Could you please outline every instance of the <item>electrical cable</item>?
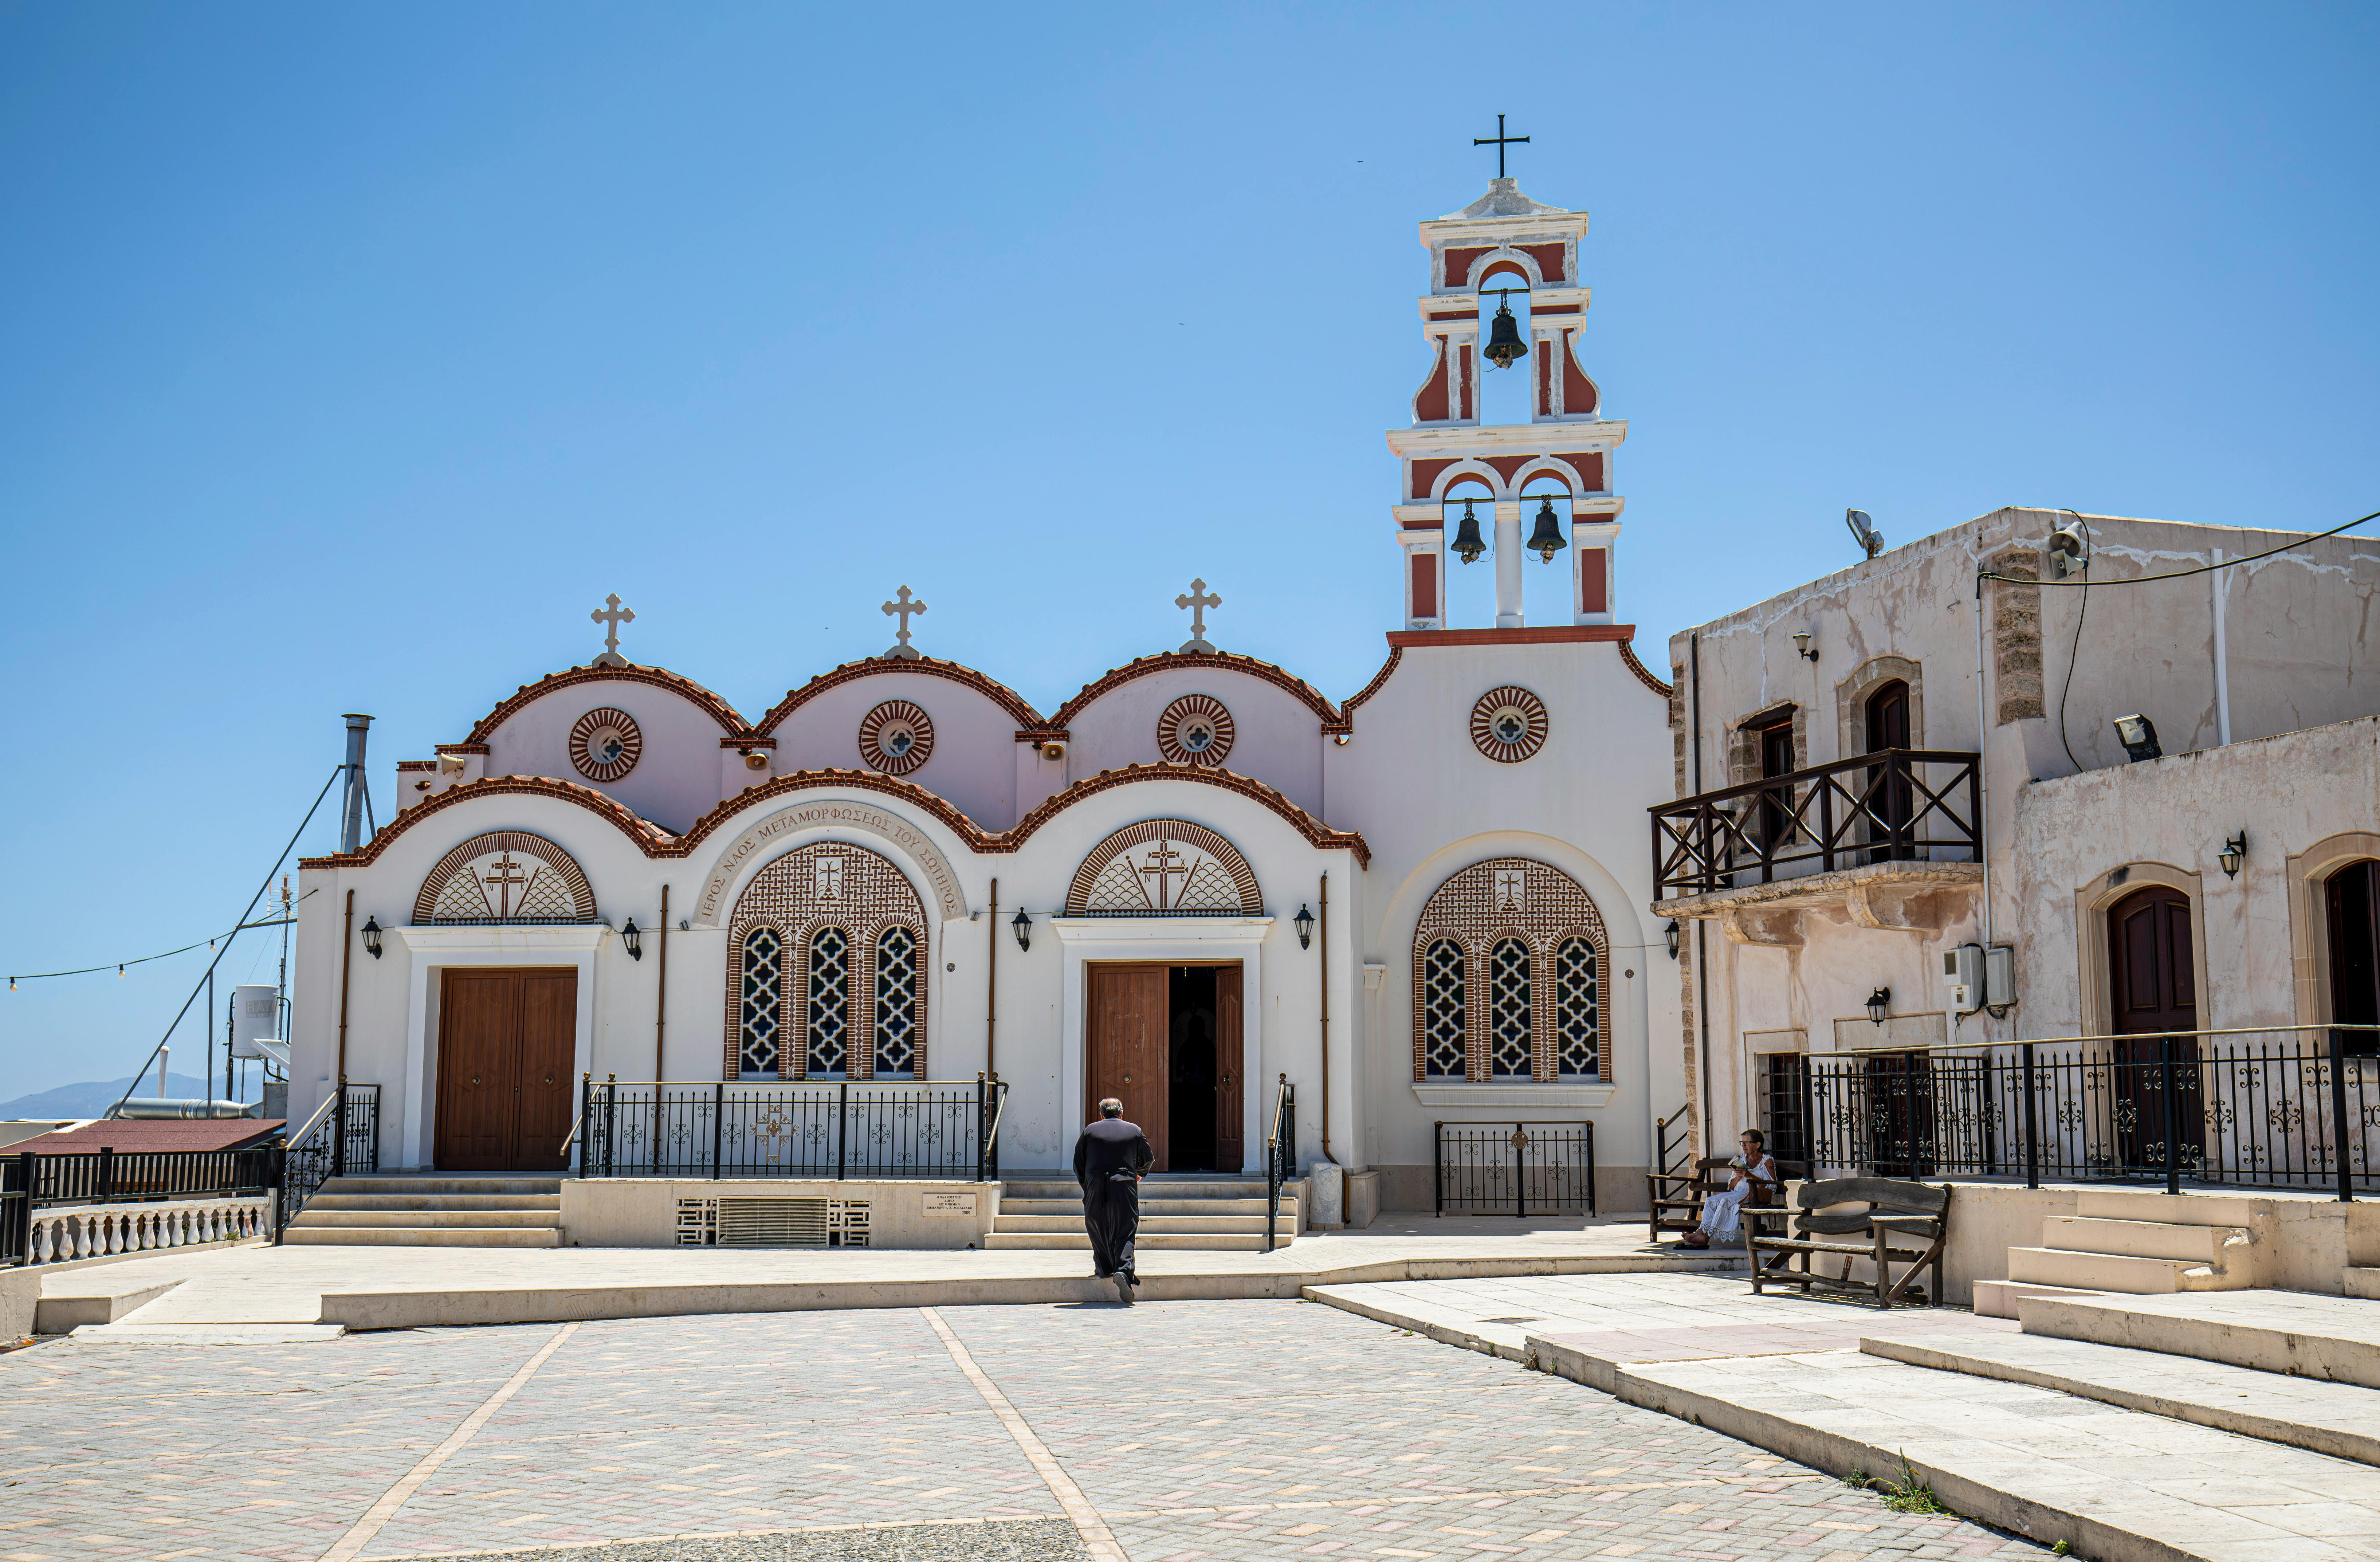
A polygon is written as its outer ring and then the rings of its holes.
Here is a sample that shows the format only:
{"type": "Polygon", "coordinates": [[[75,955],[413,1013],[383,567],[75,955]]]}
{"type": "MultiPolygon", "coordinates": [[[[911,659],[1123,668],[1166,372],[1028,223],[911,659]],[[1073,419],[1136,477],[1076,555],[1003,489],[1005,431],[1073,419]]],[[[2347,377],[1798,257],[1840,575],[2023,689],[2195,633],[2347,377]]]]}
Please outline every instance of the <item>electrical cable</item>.
{"type": "MultiPolygon", "coordinates": [[[[2075,770],[2079,773],[2083,768],[2073,754],[2069,741],[2066,716],[2068,698],[2079,650],[2079,641],[2087,611],[2090,578],[2086,564],[2091,553],[2086,550],[2082,596],[2072,637],[2058,705],[2058,722],[2062,747],[2075,770]]],[[[2092,543],[2088,524],[2079,512],[2069,509],[2064,512],[2075,515],[2078,523],[2084,530],[2087,549],[2092,543]]]]}
{"type": "MultiPolygon", "coordinates": [[[[2114,587],[2184,578],[2265,559],[2298,547],[2336,535],[2380,516],[2379,510],[2325,531],[2304,536],[2256,554],[2162,574],[2107,580],[2108,587],[2114,587]]],[[[1979,572],[1979,578],[1997,580],[2024,586],[2068,587],[2080,586],[2087,589],[2091,583],[2086,570],[2083,581],[2030,579],[2006,576],[1991,571],[1979,572]]],[[[2070,509],[2062,513],[2078,514],[2070,509]]]]}
{"type": "MultiPolygon", "coordinates": [[[[238,930],[283,925],[279,920],[261,922],[243,922],[222,933],[163,953],[57,972],[10,975],[7,978],[12,991],[18,981],[45,979],[103,972],[112,964],[121,973],[131,964],[150,963],[173,957],[205,945],[212,949],[220,939],[227,938],[238,930]]],[[[317,891],[310,890],[300,900],[317,891]]]]}

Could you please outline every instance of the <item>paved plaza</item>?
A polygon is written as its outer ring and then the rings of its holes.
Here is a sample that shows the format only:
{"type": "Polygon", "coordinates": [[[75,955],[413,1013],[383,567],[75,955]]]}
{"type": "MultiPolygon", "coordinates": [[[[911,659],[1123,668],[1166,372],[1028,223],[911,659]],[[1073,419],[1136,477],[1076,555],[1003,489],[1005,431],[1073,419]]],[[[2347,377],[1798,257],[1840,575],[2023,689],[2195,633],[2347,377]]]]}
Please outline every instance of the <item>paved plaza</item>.
{"type": "Polygon", "coordinates": [[[1281,1300],[894,1309],[660,1318],[366,1334],[299,1345],[134,1345],[58,1340],[0,1358],[0,1559],[372,1558],[495,1552],[579,1559],[922,1558],[1537,1558],[1855,1559],[2047,1556],[2046,1550],[1955,1519],[1893,1514],[1877,1497],[1753,1447],[1561,1379],[1322,1305],[1281,1300]]]}

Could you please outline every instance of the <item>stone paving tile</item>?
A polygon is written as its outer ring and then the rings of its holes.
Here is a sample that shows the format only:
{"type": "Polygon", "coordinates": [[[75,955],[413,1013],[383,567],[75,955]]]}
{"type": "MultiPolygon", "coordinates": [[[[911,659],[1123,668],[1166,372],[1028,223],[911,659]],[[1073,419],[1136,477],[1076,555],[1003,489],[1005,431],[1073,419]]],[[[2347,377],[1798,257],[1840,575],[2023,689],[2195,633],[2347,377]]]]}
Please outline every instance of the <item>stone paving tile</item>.
{"type": "MultiPolygon", "coordinates": [[[[1559,1380],[1310,1303],[1250,1302],[946,1309],[940,1314],[1105,1517],[1134,1562],[1257,1559],[1679,1557],[1702,1562],[1867,1562],[1886,1558],[2039,1557],[2044,1550],[1956,1520],[1890,1515],[1877,1500],[1753,1447],[1559,1380]]],[[[638,1320],[582,1325],[376,1534],[366,1559],[469,1551],[578,1562],[872,1562],[876,1557],[1066,1559],[1084,1555],[1052,1495],[917,1311],[891,1310],[638,1320]]],[[[311,1562],[558,1332],[544,1325],[370,1335],[301,1347],[115,1347],[55,1343],[1,1358],[0,1562],[128,1557],[311,1562]]]]}

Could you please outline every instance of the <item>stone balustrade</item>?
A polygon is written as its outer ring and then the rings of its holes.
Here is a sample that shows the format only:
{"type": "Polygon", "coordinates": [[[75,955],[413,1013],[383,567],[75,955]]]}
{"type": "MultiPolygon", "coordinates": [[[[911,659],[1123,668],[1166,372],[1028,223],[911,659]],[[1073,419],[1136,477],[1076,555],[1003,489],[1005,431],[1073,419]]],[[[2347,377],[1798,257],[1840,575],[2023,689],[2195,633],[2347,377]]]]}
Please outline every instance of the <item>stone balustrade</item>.
{"type": "Polygon", "coordinates": [[[31,1214],[29,1263],[33,1265],[108,1255],[213,1243],[266,1234],[270,1229],[270,1195],[225,1195],[149,1203],[68,1205],[37,1208],[31,1214]]]}

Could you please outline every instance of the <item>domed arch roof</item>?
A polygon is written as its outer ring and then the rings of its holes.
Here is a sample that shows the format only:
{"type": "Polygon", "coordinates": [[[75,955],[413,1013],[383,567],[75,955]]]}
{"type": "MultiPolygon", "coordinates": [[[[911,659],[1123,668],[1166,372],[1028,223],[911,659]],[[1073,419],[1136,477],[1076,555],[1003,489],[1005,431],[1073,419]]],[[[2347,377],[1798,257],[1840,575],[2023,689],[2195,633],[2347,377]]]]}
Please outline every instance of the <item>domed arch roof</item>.
{"type": "Polygon", "coordinates": [[[690,679],[661,668],[630,663],[619,667],[593,665],[572,667],[521,686],[473,727],[465,743],[484,744],[513,716],[544,696],[581,684],[609,682],[643,684],[673,691],[708,714],[730,735],[741,735],[751,730],[739,713],[722,697],[690,679]]]}
{"type": "Polygon", "coordinates": [[[791,691],[763,716],[754,731],[762,736],[772,733],[804,705],[843,684],[867,677],[882,674],[918,674],[942,678],[970,687],[1003,708],[1021,729],[1038,730],[1046,725],[1038,712],[1015,692],[982,672],[954,661],[921,657],[910,660],[872,658],[840,665],[791,691]]]}
{"type": "Polygon", "coordinates": [[[1273,664],[1238,653],[1221,652],[1166,652],[1137,659],[1094,680],[1051,714],[1047,724],[1050,730],[1063,730],[1097,699],[1139,678],[1172,672],[1210,670],[1241,673],[1279,687],[1307,707],[1324,727],[1330,728],[1343,720],[1338,709],[1312,685],[1273,664]]]}

